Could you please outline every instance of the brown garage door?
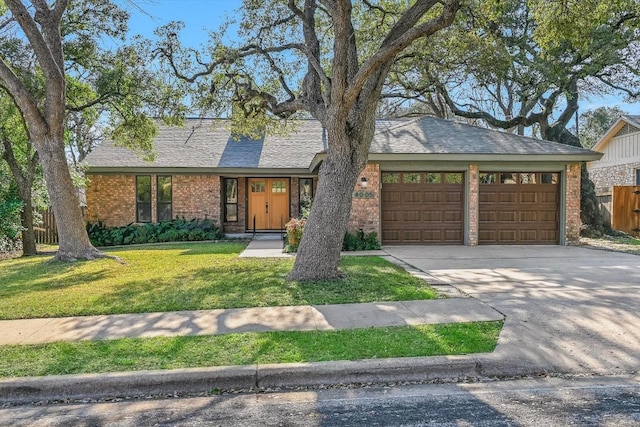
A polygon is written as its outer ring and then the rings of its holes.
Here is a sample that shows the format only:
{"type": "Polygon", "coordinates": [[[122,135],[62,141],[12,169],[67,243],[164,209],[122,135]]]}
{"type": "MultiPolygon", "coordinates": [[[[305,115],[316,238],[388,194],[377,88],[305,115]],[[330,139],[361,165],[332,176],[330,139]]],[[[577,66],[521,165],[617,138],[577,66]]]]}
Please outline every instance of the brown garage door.
{"type": "Polygon", "coordinates": [[[463,244],[463,217],[464,195],[463,172],[437,172],[433,173],[425,172],[384,172],[382,176],[382,241],[386,244],[463,244]]]}
{"type": "Polygon", "coordinates": [[[479,244],[557,244],[559,240],[559,174],[555,173],[480,173],[479,207],[479,244]]]}

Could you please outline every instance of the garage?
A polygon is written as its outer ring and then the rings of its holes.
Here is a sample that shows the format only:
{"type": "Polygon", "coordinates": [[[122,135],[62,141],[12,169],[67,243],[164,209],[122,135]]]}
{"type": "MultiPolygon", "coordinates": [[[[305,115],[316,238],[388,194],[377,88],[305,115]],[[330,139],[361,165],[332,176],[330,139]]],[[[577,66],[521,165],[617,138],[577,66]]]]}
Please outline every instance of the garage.
{"type": "Polygon", "coordinates": [[[382,172],[382,244],[463,244],[464,232],[464,173],[460,172],[382,172]]]}
{"type": "Polygon", "coordinates": [[[479,231],[478,238],[479,244],[559,244],[559,208],[560,204],[559,173],[541,173],[489,172],[480,174],[479,205],[479,231]]]}

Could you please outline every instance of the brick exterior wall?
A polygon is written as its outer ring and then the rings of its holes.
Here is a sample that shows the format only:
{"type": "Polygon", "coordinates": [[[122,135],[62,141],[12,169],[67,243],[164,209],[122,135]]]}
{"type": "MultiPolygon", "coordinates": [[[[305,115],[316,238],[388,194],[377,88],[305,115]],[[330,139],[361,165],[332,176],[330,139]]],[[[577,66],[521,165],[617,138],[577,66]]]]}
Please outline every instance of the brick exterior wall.
{"type": "Polygon", "coordinates": [[[136,220],[136,212],[135,175],[92,175],[87,175],[88,181],[86,192],[86,220],[92,223],[100,221],[109,227],[120,226],[126,225],[136,220]]]}
{"type": "MultiPolygon", "coordinates": [[[[86,217],[88,222],[102,221],[107,227],[123,226],[136,221],[136,175],[109,175],[89,174],[86,195],[87,204],[86,217]]],[[[184,217],[188,219],[212,219],[219,225],[221,220],[220,177],[212,175],[172,175],[172,217],[184,217]]],[[[152,221],[157,222],[157,175],[151,175],[152,203],[151,207],[152,221]]]]}
{"type": "Polygon", "coordinates": [[[381,235],[381,222],[380,217],[381,213],[380,204],[380,164],[368,164],[359,176],[358,181],[354,189],[354,197],[352,203],[351,214],[347,229],[352,232],[361,229],[366,233],[373,231],[381,235]],[[362,188],[360,184],[360,177],[365,177],[367,180],[367,188],[362,188]]]}
{"type": "Polygon", "coordinates": [[[605,167],[594,168],[592,167],[588,169],[589,177],[595,186],[597,195],[602,195],[611,194],[613,186],[623,186],[636,185],[636,170],[640,169],[640,162],[630,163],[605,167]]]}
{"type": "Polygon", "coordinates": [[[565,207],[566,216],[565,231],[565,240],[566,244],[572,244],[578,242],[580,234],[580,230],[582,225],[580,217],[580,194],[581,172],[581,164],[571,164],[566,166],[566,171],[565,176],[566,180],[565,207]]]}
{"type": "MultiPolygon", "coordinates": [[[[213,219],[217,225],[221,225],[221,180],[219,176],[215,175],[172,175],[172,203],[173,217],[183,217],[187,219],[213,219]]],[[[155,211],[155,202],[152,206],[152,211],[155,211]]],[[[155,177],[152,177],[152,181],[155,181],[155,177]]]]}
{"type": "Polygon", "coordinates": [[[469,164],[469,171],[467,175],[469,192],[468,197],[468,210],[467,214],[468,222],[468,234],[466,244],[470,246],[478,246],[479,222],[479,169],[477,164],[469,164]]]}

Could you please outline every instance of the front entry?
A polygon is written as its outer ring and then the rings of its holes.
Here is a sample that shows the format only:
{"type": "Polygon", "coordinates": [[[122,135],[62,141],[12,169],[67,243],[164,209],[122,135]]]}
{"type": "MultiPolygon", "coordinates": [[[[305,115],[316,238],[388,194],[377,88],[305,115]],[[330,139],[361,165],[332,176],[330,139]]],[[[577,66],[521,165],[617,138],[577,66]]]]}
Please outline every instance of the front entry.
{"type": "Polygon", "coordinates": [[[290,198],[289,191],[289,179],[283,178],[248,178],[248,221],[247,228],[253,230],[282,230],[290,218],[290,213],[289,202],[290,198]]]}

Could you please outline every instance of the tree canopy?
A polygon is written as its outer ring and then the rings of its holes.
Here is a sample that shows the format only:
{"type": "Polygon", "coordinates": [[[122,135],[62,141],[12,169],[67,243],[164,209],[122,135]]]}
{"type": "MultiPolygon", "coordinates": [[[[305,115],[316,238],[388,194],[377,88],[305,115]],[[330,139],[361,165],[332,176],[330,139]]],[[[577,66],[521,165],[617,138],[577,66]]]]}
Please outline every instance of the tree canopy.
{"type": "Polygon", "coordinates": [[[197,86],[200,96],[195,104],[205,107],[222,108],[232,103],[237,115],[258,129],[279,119],[287,119],[303,112],[320,121],[327,131],[328,143],[327,156],[320,169],[318,188],[297,257],[290,278],[299,280],[339,278],[338,265],[342,243],[350,212],[352,192],[360,173],[367,163],[368,151],[374,132],[374,122],[382,88],[390,68],[399,54],[418,40],[427,39],[452,23],[460,4],[457,0],[376,1],[318,0],[245,0],[239,14],[240,41],[236,43],[227,42],[223,33],[213,33],[207,51],[196,51],[182,47],[179,42],[180,24],[172,24],[158,30],[164,39],[155,50],[175,75],[197,86]]]}

